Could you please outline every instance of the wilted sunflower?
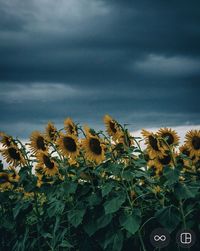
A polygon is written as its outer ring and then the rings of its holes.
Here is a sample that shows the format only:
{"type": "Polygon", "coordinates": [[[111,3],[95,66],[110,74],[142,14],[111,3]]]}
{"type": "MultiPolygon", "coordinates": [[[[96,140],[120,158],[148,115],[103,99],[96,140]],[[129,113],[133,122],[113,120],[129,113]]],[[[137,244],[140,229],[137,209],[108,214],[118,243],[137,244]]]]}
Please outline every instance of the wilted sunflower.
{"type": "Polygon", "coordinates": [[[21,164],[23,165],[25,164],[25,160],[20,150],[17,146],[12,146],[2,150],[1,153],[2,151],[2,155],[6,160],[6,162],[14,166],[17,166],[21,164]]]}
{"type": "Polygon", "coordinates": [[[158,140],[157,135],[153,133],[143,129],[141,133],[145,139],[145,143],[147,146],[147,150],[146,148],[148,155],[149,153],[150,158],[154,159],[156,157],[160,157],[161,159],[164,154],[164,150],[161,146],[161,142],[158,140]]]}
{"type": "Polygon", "coordinates": [[[45,136],[48,141],[55,141],[57,137],[57,130],[53,123],[49,122],[48,122],[45,132],[45,136]]]}
{"type": "Polygon", "coordinates": [[[68,118],[64,120],[64,127],[67,133],[68,134],[69,134],[73,135],[78,136],[78,130],[76,125],[71,118],[68,118]]]}
{"type": "Polygon", "coordinates": [[[41,168],[43,168],[42,171],[45,175],[49,176],[53,176],[58,173],[58,166],[56,162],[51,158],[47,152],[41,152],[37,154],[37,158],[39,162],[38,163],[36,166],[36,169],[41,168]]]}
{"type": "Polygon", "coordinates": [[[119,126],[116,120],[115,120],[111,117],[109,115],[105,115],[104,117],[104,121],[106,128],[106,130],[109,136],[111,136],[115,141],[119,139],[122,135],[122,131],[119,126]]]}
{"type": "Polygon", "coordinates": [[[13,166],[9,166],[8,169],[8,170],[12,171],[9,173],[9,177],[11,178],[9,178],[11,182],[18,182],[20,178],[20,177],[17,171],[13,166]]]}
{"type": "Polygon", "coordinates": [[[172,158],[168,153],[167,155],[165,155],[162,157],[158,157],[157,160],[162,166],[172,166],[173,165],[172,158]]]}
{"type": "Polygon", "coordinates": [[[78,138],[74,135],[70,134],[62,134],[61,132],[59,139],[58,137],[57,144],[59,149],[63,155],[68,157],[74,159],[79,155],[78,138]]]}
{"type": "Polygon", "coordinates": [[[161,175],[163,170],[163,168],[162,164],[157,161],[157,159],[153,159],[155,160],[149,160],[147,163],[147,167],[153,170],[154,170],[156,175],[161,175]]]}
{"type": "Polygon", "coordinates": [[[0,133],[0,142],[1,142],[3,147],[9,147],[13,144],[12,139],[13,138],[5,133],[1,132],[0,133]]]}
{"type": "Polygon", "coordinates": [[[9,174],[7,173],[3,172],[1,173],[0,174],[0,190],[4,190],[12,188],[12,183],[11,185],[9,174]]]}
{"type": "Polygon", "coordinates": [[[102,141],[97,135],[95,136],[94,136],[90,134],[86,134],[86,138],[82,140],[82,146],[85,152],[86,159],[87,159],[90,161],[94,161],[96,164],[100,164],[105,158],[105,145],[102,141]]]}
{"type": "Polygon", "coordinates": [[[32,132],[30,139],[30,147],[33,153],[34,154],[35,154],[39,151],[45,151],[47,150],[46,141],[45,143],[45,138],[39,131],[36,131],[32,132]]]}
{"type": "Polygon", "coordinates": [[[193,157],[193,155],[194,155],[198,157],[200,156],[200,130],[191,130],[188,132],[187,133],[185,137],[186,141],[185,139],[185,144],[188,148],[188,149],[193,157]]]}
{"type": "Polygon", "coordinates": [[[179,149],[180,153],[186,156],[188,158],[183,158],[182,161],[183,162],[185,166],[189,166],[190,168],[191,164],[195,164],[199,159],[199,157],[191,154],[191,152],[188,148],[187,145],[183,144],[185,145],[182,145],[179,149]]]}
{"type": "Polygon", "coordinates": [[[179,144],[180,137],[178,135],[176,131],[171,129],[172,128],[162,128],[158,131],[157,135],[162,138],[165,139],[169,146],[173,146],[172,145],[174,146],[179,144]]]}

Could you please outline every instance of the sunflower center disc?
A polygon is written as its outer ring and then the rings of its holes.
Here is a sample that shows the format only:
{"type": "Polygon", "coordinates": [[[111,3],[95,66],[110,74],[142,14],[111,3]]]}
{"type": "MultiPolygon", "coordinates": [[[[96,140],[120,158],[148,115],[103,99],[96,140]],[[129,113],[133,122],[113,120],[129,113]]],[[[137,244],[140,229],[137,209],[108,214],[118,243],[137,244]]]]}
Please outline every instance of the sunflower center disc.
{"type": "Polygon", "coordinates": [[[149,138],[149,143],[151,146],[155,151],[159,151],[158,144],[158,142],[156,138],[150,135],[149,138]]]}
{"type": "Polygon", "coordinates": [[[41,136],[40,135],[37,139],[36,144],[37,144],[37,148],[41,150],[45,151],[46,149],[44,141],[44,138],[41,136]]]}
{"type": "Polygon", "coordinates": [[[2,184],[7,182],[8,180],[8,179],[7,175],[3,175],[5,176],[0,177],[0,183],[2,184]]]}
{"type": "Polygon", "coordinates": [[[45,155],[43,155],[43,159],[44,163],[47,168],[52,169],[54,168],[54,163],[52,162],[51,161],[49,157],[45,155]]]}
{"type": "Polygon", "coordinates": [[[195,135],[192,139],[192,144],[195,150],[199,150],[200,148],[200,137],[196,136],[195,135]]]}
{"type": "Polygon", "coordinates": [[[100,155],[102,152],[102,150],[99,140],[95,138],[91,138],[89,143],[91,151],[97,155],[100,155]]]}
{"type": "Polygon", "coordinates": [[[76,152],[77,148],[76,144],[73,138],[69,137],[64,137],[63,140],[64,147],[70,152],[76,152]]]}
{"type": "Polygon", "coordinates": [[[117,131],[115,127],[115,122],[114,124],[111,120],[109,124],[110,124],[110,128],[114,134],[115,133],[117,132],[117,131]]]}
{"type": "Polygon", "coordinates": [[[172,134],[168,133],[165,133],[161,136],[164,138],[166,138],[167,143],[170,145],[174,143],[174,138],[172,134]]]}
{"type": "Polygon", "coordinates": [[[20,156],[20,155],[15,148],[11,147],[12,148],[8,148],[8,153],[11,158],[18,161],[21,159],[20,156]]]}
{"type": "Polygon", "coordinates": [[[164,165],[168,165],[170,163],[171,159],[172,158],[168,155],[167,155],[163,158],[159,158],[159,162],[164,165]]]}

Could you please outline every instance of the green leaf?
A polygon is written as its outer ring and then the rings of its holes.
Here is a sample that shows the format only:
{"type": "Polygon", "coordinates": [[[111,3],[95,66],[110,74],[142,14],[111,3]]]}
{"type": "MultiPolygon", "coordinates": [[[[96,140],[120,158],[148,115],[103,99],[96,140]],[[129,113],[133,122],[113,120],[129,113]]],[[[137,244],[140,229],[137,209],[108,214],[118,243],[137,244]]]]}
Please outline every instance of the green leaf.
{"type": "Polygon", "coordinates": [[[71,224],[75,227],[76,227],[81,224],[84,215],[86,210],[84,209],[75,209],[77,210],[70,211],[68,215],[68,219],[71,224]]]}
{"type": "Polygon", "coordinates": [[[65,248],[71,248],[74,246],[70,244],[67,240],[63,240],[61,244],[58,246],[65,248]]]}
{"type": "Polygon", "coordinates": [[[123,245],[123,239],[124,239],[122,231],[119,230],[113,233],[108,231],[108,234],[107,232],[105,240],[103,244],[103,248],[104,250],[115,251],[120,251],[122,249],[123,245]]]}
{"type": "Polygon", "coordinates": [[[177,198],[177,199],[181,200],[184,199],[195,198],[195,197],[198,193],[199,188],[194,186],[195,187],[184,185],[186,184],[182,184],[178,183],[178,185],[177,183],[174,189],[174,192],[177,198]]]}
{"type": "Polygon", "coordinates": [[[120,222],[121,226],[129,232],[134,235],[138,230],[140,226],[141,222],[141,218],[137,215],[131,214],[133,215],[122,215],[119,220],[120,220],[120,222]]]}
{"type": "Polygon", "coordinates": [[[110,214],[106,214],[108,215],[103,215],[99,218],[96,220],[91,220],[88,224],[84,224],[84,228],[88,235],[91,236],[100,229],[104,228],[106,226],[110,223],[112,219],[112,215],[110,214]]]}
{"type": "Polygon", "coordinates": [[[166,178],[167,180],[165,184],[169,186],[170,186],[176,183],[177,181],[178,183],[179,177],[180,172],[179,169],[175,168],[173,169],[169,167],[165,167],[164,169],[164,173],[163,174],[166,178]]]}
{"type": "Polygon", "coordinates": [[[102,197],[103,197],[110,193],[112,189],[114,186],[114,184],[112,183],[106,183],[102,188],[102,197]]]}
{"type": "Polygon", "coordinates": [[[156,212],[155,216],[160,224],[164,226],[170,233],[177,227],[180,222],[181,218],[178,209],[173,206],[169,206],[162,209],[157,212],[156,212]]]}
{"type": "Polygon", "coordinates": [[[77,188],[77,184],[76,183],[68,182],[67,181],[63,183],[62,187],[64,192],[68,194],[74,194],[75,193],[77,188]]]}
{"type": "Polygon", "coordinates": [[[118,211],[121,206],[125,201],[126,197],[124,193],[122,192],[118,194],[119,195],[115,197],[110,200],[106,201],[104,204],[105,214],[110,214],[115,212],[118,211]]]}

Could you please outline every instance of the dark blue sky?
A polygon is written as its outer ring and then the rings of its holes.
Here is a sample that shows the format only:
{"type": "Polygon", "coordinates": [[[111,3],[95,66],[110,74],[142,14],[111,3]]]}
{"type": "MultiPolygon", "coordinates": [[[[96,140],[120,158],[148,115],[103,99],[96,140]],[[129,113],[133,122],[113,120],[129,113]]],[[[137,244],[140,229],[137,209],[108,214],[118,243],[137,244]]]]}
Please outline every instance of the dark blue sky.
{"type": "Polygon", "coordinates": [[[200,87],[200,1],[160,1],[90,0],[0,0],[0,130],[23,137],[29,136],[30,132],[35,129],[41,129],[50,119],[60,126],[66,116],[71,116],[76,122],[86,123],[97,128],[102,127],[102,116],[106,113],[110,114],[121,122],[129,123],[132,130],[144,127],[161,126],[172,126],[190,124],[200,124],[200,107],[199,103],[200,87]]]}

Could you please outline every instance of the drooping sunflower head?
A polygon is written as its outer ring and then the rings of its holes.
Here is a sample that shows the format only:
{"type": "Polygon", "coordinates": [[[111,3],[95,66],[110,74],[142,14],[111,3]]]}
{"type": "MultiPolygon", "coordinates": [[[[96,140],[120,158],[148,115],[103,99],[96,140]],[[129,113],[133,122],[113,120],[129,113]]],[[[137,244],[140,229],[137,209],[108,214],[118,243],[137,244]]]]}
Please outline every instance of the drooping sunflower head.
{"type": "Polygon", "coordinates": [[[79,155],[79,152],[78,139],[75,135],[69,134],[62,134],[61,132],[59,139],[57,140],[57,144],[59,149],[64,156],[69,157],[74,159],[75,158],[79,155]]]}
{"type": "Polygon", "coordinates": [[[157,175],[158,176],[162,174],[163,168],[162,164],[157,161],[157,159],[152,159],[154,160],[149,160],[147,163],[147,167],[153,171],[153,175],[157,175]]]}
{"type": "Polygon", "coordinates": [[[17,171],[13,166],[9,166],[8,169],[10,171],[9,176],[9,180],[12,182],[18,182],[20,178],[20,177],[17,171]]]}
{"type": "Polygon", "coordinates": [[[1,142],[3,147],[9,147],[13,144],[13,140],[11,136],[7,135],[6,133],[0,132],[0,142],[1,142]]]}
{"type": "Polygon", "coordinates": [[[77,126],[73,121],[71,118],[68,118],[64,120],[64,127],[67,133],[68,134],[78,136],[78,130],[77,126]]]}
{"type": "Polygon", "coordinates": [[[94,163],[99,164],[105,159],[105,145],[100,138],[96,135],[96,136],[89,135],[84,139],[82,141],[82,146],[85,153],[85,155],[86,159],[92,162],[96,162],[94,163]]]}
{"type": "Polygon", "coordinates": [[[170,155],[169,154],[165,155],[164,156],[159,158],[158,156],[158,161],[161,165],[165,166],[168,166],[172,164],[172,159],[170,155]]]}
{"type": "Polygon", "coordinates": [[[191,166],[192,164],[196,164],[199,160],[199,158],[200,156],[195,155],[191,153],[191,150],[189,150],[188,146],[186,144],[182,145],[179,149],[180,153],[186,156],[187,157],[182,157],[181,155],[181,159],[179,161],[185,165],[186,166],[191,166]]]}
{"type": "Polygon", "coordinates": [[[30,139],[30,147],[33,153],[34,154],[35,154],[39,151],[45,151],[47,150],[47,146],[45,140],[45,136],[38,131],[33,131],[35,132],[32,132],[30,139]]]}
{"type": "Polygon", "coordinates": [[[23,165],[25,164],[25,160],[20,150],[17,146],[11,146],[3,150],[2,151],[2,155],[6,160],[6,162],[14,166],[17,166],[21,164],[23,165]]]}
{"type": "Polygon", "coordinates": [[[188,149],[191,153],[191,155],[194,155],[198,157],[200,156],[200,130],[191,130],[188,132],[187,133],[185,137],[185,144],[188,148],[188,149]]]}
{"type": "Polygon", "coordinates": [[[49,122],[48,122],[45,132],[45,136],[48,141],[55,141],[57,137],[58,133],[57,135],[57,130],[53,123],[49,122]]]}
{"type": "Polygon", "coordinates": [[[143,129],[141,133],[145,139],[145,143],[147,146],[147,152],[152,159],[158,157],[162,157],[164,153],[164,149],[161,145],[161,143],[158,138],[157,134],[155,134],[146,130],[143,129]]]}
{"type": "Polygon", "coordinates": [[[106,130],[109,136],[110,136],[114,139],[112,140],[118,140],[121,135],[122,135],[122,131],[120,127],[119,126],[119,125],[116,120],[115,120],[111,117],[109,115],[105,115],[104,117],[104,121],[106,128],[106,130]]]}
{"type": "MultiPolygon", "coordinates": [[[[56,162],[51,158],[47,152],[40,152],[37,154],[37,158],[39,162],[38,163],[36,167],[36,169],[41,169],[42,169],[43,173],[48,176],[53,176],[58,173],[58,166],[56,162]]],[[[36,170],[38,171],[40,170],[36,170]]]]}
{"type": "Polygon", "coordinates": [[[10,182],[10,178],[8,173],[3,172],[1,173],[0,174],[0,190],[6,190],[11,188],[12,186],[12,184],[10,182]]]}
{"type": "Polygon", "coordinates": [[[185,145],[180,146],[179,149],[180,153],[184,154],[185,156],[190,157],[191,155],[191,153],[187,146],[188,145],[183,144],[185,145]]]}
{"type": "Polygon", "coordinates": [[[158,136],[165,140],[166,140],[167,144],[170,146],[175,146],[179,144],[180,137],[178,135],[176,131],[171,129],[172,128],[162,128],[158,131],[157,135],[158,133],[158,136]]]}

